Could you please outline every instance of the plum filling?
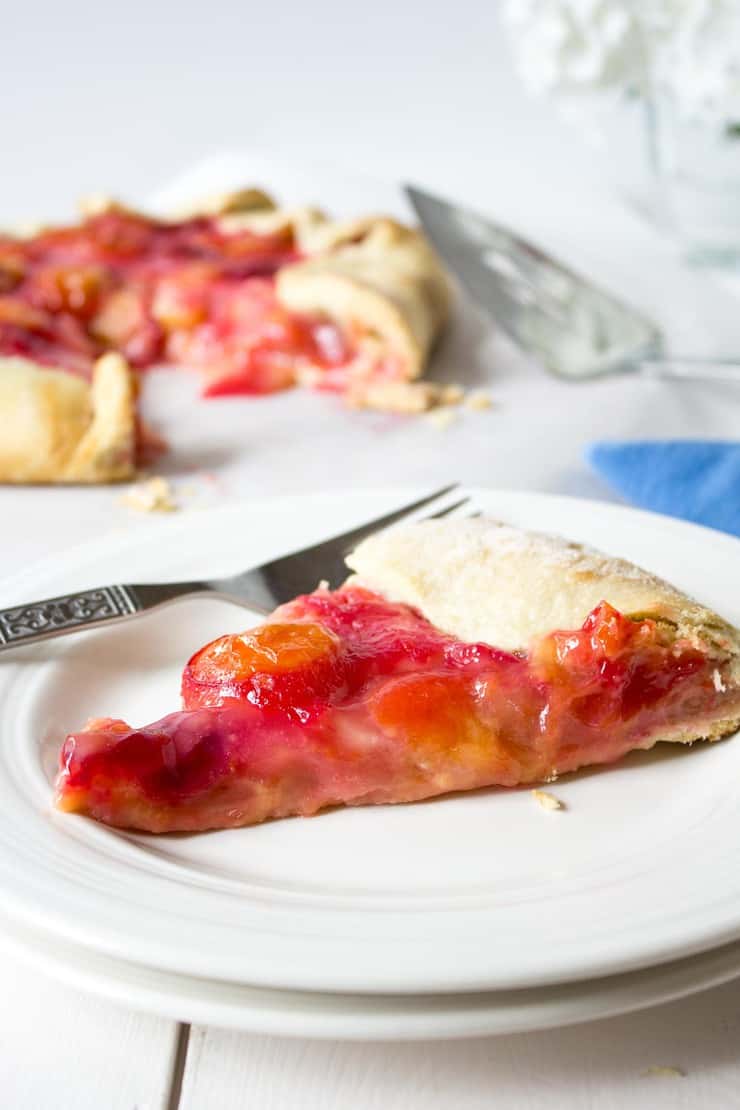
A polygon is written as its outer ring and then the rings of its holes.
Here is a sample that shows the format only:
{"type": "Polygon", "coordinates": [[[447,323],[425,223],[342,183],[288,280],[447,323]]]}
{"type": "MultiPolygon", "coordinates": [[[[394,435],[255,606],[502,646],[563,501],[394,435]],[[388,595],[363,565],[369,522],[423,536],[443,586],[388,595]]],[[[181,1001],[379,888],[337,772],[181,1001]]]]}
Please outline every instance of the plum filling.
{"type": "Polygon", "coordinates": [[[301,258],[289,229],[262,236],[246,230],[224,232],[214,218],[197,218],[170,225],[114,208],[72,227],[50,229],[24,241],[0,236],[0,355],[16,355],[89,377],[94,360],[106,350],[119,350],[138,370],[162,363],[188,365],[205,373],[204,395],[272,392],[305,380],[320,388],[343,389],[352,376],[386,372],[382,358],[367,359],[361,334],[350,334],[331,320],[288,312],[276,299],[274,277],[280,268],[301,258]]]}
{"type": "Polygon", "coordinates": [[[648,748],[659,739],[680,738],[682,728],[699,737],[740,710],[740,694],[723,681],[722,664],[650,619],[630,620],[604,602],[595,608],[579,630],[550,632],[525,652],[513,654],[485,644],[466,644],[432,626],[419,612],[354,586],[332,592],[321,590],[282,606],[265,625],[240,635],[224,636],[198,651],[187,664],[182,679],[182,710],[140,730],[114,720],[93,721],[63,743],[56,804],[63,810],[88,814],[109,824],[158,832],[240,826],[294,814],[310,815],[329,805],[407,802],[458,790],[537,783],[588,764],[613,762],[632,749],[648,748]]]}

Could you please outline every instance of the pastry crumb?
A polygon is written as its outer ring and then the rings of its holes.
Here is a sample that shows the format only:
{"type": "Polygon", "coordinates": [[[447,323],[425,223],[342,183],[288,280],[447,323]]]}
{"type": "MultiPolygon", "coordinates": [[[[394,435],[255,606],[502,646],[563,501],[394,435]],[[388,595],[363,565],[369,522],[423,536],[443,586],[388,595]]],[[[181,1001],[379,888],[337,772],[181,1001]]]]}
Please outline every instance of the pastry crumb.
{"type": "Polygon", "coordinates": [[[714,668],[712,676],[713,684],[715,689],[718,693],[722,693],[726,692],[727,688],[718,669],[714,668]]]}
{"type": "Polygon", "coordinates": [[[449,410],[463,407],[472,411],[481,411],[492,407],[493,403],[486,390],[476,390],[466,393],[464,387],[455,383],[442,384],[424,381],[359,382],[346,396],[347,404],[351,407],[414,415],[431,413],[430,422],[438,427],[447,427],[451,421],[450,416],[441,414],[449,410]]]}
{"type": "Polygon", "coordinates": [[[364,383],[355,387],[347,394],[347,403],[352,407],[407,414],[420,414],[433,408],[439,403],[440,387],[428,382],[415,382],[395,381],[391,382],[364,383]]]}
{"type": "Polygon", "coordinates": [[[561,810],[565,808],[564,803],[559,799],[549,792],[538,789],[533,789],[531,793],[533,797],[540,806],[542,808],[549,811],[561,810]]]}
{"type": "Polygon", "coordinates": [[[465,401],[465,407],[470,410],[475,411],[482,411],[487,410],[493,407],[493,402],[489,394],[484,390],[474,390],[467,394],[465,401]]]}
{"type": "Polygon", "coordinates": [[[179,510],[179,506],[174,496],[172,488],[168,480],[162,477],[153,477],[137,483],[120,499],[128,507],[140,512],[171,512],[179,510]]]}
{"type": "Polygon", "coordinates": [[[647,1068],[641,1073],[643,1077],[658,1078],[682,1078],[686,1076],[686,1072],[679,1068],[674,1066],[658,1065],[654,1065],[647,1068]]]}
{"type": "Polygon", "coordinates": [[[464,389],[459,385],[453,384],[439,386],[439,391],[437,403],[443,405],[456,405],[461,403],[465,397],[464,389]]]}
{"type": "Polygon", "coordinates": [[[457,420],[457,413],[452,409],[447,407],[435,409],[428,413],[426,418],[429,424],[440,430],[446,429],[457,420]]]}
{"type": "Polygon", "coordinates": [[[347,395],[347,403],[354,408],[362,408],[413,415],[425,413],[441,408],[460,405],[465,397],[463,388],[456,384],[440,384],[428,382],[391,381],[393,382],[366,382],[355,386],[347,395]]]}

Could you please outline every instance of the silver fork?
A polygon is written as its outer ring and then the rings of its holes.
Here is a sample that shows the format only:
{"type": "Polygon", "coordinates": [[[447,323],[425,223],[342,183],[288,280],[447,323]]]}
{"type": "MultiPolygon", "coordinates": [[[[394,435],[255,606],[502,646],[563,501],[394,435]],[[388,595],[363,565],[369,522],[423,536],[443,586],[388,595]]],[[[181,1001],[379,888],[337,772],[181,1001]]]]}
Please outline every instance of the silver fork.
{"type": "MultiPolygon", "coordinates": [[[[201,596],[216,596],[265,613],[298,595],[313,591],[321,580],[333,587],[338,586],[348,574],[344,559],[354,546],[373,533],[394,524],[448,494],[457,487],[453,484],[363,525],[314,545],[278,558],[230,578],[155,584],[121,584],[104,586],[0,610],[0,653],[18,646],[125,620],[181,598],[201,596]]],[[[435,518],[445,516],[466,504],[469,499],[465,497],[428,515],[435,518]]]]}

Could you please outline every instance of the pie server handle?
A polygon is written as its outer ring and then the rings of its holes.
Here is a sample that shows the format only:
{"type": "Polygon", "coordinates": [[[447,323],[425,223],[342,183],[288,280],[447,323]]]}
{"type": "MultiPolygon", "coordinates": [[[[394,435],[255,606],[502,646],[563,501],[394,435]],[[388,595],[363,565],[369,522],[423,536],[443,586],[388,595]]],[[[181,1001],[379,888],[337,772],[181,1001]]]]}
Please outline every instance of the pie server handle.
{"type": "Polygon", "coordinates": [[[740,361],[672,358],[643,359],[636,365],[640,372],[647,376],[691,380],[702,380],[740,383],[740,361]]]}

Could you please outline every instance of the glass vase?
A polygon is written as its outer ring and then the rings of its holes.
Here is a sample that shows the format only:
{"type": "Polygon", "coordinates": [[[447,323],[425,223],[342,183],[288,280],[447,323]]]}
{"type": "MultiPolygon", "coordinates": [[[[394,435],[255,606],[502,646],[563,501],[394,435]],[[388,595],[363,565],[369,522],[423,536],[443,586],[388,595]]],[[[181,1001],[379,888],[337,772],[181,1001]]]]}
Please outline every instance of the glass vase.
{"type": "Polygon", "coordinates": [[[647,102],[646,119],[648,148],[655,176],[655,207],[658,218],[668,225],[681,244],[685,257],[693,264],[740,269],[740,117],[715,115],[705,118],[685,118],[670,95],[659,95],[647,102]]]}

